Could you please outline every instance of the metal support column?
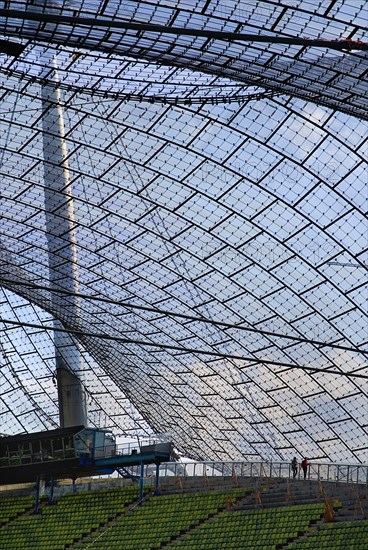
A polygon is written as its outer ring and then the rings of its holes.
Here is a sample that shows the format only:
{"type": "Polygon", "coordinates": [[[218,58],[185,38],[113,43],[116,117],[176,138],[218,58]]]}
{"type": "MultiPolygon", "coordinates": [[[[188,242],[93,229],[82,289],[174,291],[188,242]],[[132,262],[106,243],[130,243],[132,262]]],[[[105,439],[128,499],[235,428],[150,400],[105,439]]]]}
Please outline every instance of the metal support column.
{"type": "Polygon", "coordinates": [[[54,480],[52,476],[50,484],[50,494],[48,502],[50,504],[54,504],[54,480]]]}
{"type": "Polygon", "coordinates": [[[139,496],[139,504],[141,505],[143,502],[144,482],[144,464],[145,463],[141,462],[140,469],[140,474],[139,487],[140,491],[139,496]]]}
{"type": "Polygon", "coordinates": [[[40,487],[40,478],[39,474],[36,478],[36,483],[35,490],[36,488],[35,503],[35,508],[33,514],[35,514],[35,515],[39,513],[39,505],[40,487]]]}
{"type": "Polygon", "coordinates": [[[155,489],[154,494],[156,495],[160,495],[159,481],[160,465],[161,464],[156,464],[156,468],[155,483],[155,489]]]}

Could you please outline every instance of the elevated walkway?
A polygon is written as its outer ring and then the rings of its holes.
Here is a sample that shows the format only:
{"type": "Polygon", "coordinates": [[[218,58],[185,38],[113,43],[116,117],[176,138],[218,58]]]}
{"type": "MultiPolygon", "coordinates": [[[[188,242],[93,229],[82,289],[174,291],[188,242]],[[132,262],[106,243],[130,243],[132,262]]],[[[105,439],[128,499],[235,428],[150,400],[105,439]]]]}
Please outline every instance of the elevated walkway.
{"type": "MultiPolygon", "coordinates": [[[[111,474],[118,468],[131,468],[138,465],[140,469],[146,465],[157,465],[172,459],[172,443],[153,438],[140,443],[117,446],[111,433],[106,430],[76,426],[72,427],[28,434],[21,434],[0,438],[0,484],[13,484],[35,482],[40,479],[48,480],[73,479],[97,475],[111,474]]],[[[142,469],[138,476],[142,477],[142,469]]]]}

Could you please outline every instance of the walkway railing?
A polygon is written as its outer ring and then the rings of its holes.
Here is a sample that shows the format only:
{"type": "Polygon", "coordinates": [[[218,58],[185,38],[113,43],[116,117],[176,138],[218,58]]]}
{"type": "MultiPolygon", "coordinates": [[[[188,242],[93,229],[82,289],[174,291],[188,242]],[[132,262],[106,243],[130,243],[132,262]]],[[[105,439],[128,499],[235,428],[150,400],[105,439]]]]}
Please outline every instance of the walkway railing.
{"type": "MultiPolygon", "coordinates": [[[[139,441],[128,442],[116,445],[114,449],[114,454],[119,455],[132,455],[141,453],[142,448],[163,443],[168,443],[171,441],[170,437],[166,434],[156,434],[156,435],[144,438],[140,438],[139,441]]],[[[99,447],[100,454],[103,453],[102,456],[109,456],[109,453],[104,451],[105,450],[99,447]]]]}
{"type": "MultiPolygon", "coordinates": [[[[169,462],[160,464],[159,469],[161,482],[165,478],[177,479],[184,486],[185,478],[196,477],[209,478],[216,476],[227,478],[252,478],[257,485],[262,485],[270,479],[292,479],[293,475],[290,462],[211,462],[169,462]]],[[[368,484],[368,465],[352,464],[312,463],[307,474],[307,479],[324,482],[328,482],[352,484],[368,484]]],[[[83,478],[77,479],[78,492],[104,488],[116,488],[132,482],[114,474],[96,477],[83,478]]],[[[25,495],[34,495],[34,484],[25,484],[24,489],[13,486],[0,486],[0,498],[2,494],[10,495],[17,495],[20,490],[25,495]]],[[[144,484],[148,486],[155,483],[156,465],[145,465],[144,470],[144,484]]],[[[65,480],[55,490],[56,495],[73,492],[72,480],[65,480]]],[[[140,466],[133,466],[128,469],[133,474],[140,475],[140,466]]],[[[297,474],[297,479],[303,479],[304,475],[302,471],[297,474]]]]}
{"type": "MultiPolygon", "coordinates": [[[[160,464],[160,477],[171,476],[181,477],[202,476],[244,477],[261,478],[281,478],[292,479],[293,475],[290,462],[197,462],[189,463],[173,462],[160,464]]],[[[368,484],[368,465],[354,464],[311,463],[308,469],[307,475],[307,479],[319,481],[323,481],[368,484]]],[[[303,472],[298,469],[297,479],[302,479],[304,476],[303,472]]]]}

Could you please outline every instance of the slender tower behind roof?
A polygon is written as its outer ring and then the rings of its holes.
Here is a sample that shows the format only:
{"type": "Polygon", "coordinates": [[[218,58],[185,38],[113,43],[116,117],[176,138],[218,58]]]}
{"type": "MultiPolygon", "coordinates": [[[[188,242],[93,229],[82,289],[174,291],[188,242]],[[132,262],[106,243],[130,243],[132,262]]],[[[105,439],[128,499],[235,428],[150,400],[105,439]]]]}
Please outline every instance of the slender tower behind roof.
{"type": "MultiPolygon", "coordinates": [[[[66,147],[64,122],[56,64],[53,59],[54,73],[54,82],[42,85],[42,115],[45,197],[45,205],[50,279],[50,288],[66,290],[77,295],[79,287],[73,201],[66,147]]],[[[55,331],[54,338],[56,353],[56,365],[58,392],[60,427],[67,427],[87,424],[86,400],[83,386],[78,375],[82,362],[81,353],[77,342],[66,332],[55,331]]],[[[56,292],[51,292],[53,305],[62,309],[65,316],[75,321],[79,316],[79,306],[77,297],[60,298],[56,292]]],[[[54,328],[63,328],[62,322],[54,320],[54,328]]]]}

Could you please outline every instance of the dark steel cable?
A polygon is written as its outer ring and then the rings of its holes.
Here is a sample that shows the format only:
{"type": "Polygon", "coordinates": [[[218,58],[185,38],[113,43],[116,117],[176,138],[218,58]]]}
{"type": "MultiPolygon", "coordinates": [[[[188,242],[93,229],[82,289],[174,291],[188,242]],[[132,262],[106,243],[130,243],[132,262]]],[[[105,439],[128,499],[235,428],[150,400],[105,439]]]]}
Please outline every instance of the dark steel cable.
{"type": "Polygon", "coordinates": [[[320,347],[327,347],[368,355],[368,350],[365,350],[349,346],[346,346],[334,343],[323,342],[316,340],[295,336],[287,335],[270,331],[259,329],[252,327],[247,327],[236,324],[219,321],[214,321],[207,318],[155,308],[151,306],[147,306],[132,304],[119,300],[115,300],[98,296],[92,296],[87,294],[75,293],[65,290],[50,288],[45,288],[44,286],[29,282],[19,282],[0,277],[0,282],[6,287],[11,290],[13,285],[19,285],[31,288],[37,290],[41,290],[49,292],[55,292],[62,295],[115,305],[119,305],[127,308],[145,311],[160,315],[176,317],[190,321],[200,322],[229,329],[251,332],[267,336],[286,339],[292,341],[311,344],[320,347]]]}
{"type": "Polygon", "coordinates": [[[368,50],[368,43],[361,41],[356,41],[347,39],[341,40],[314,39],[305,37],[301,38],[297,38],[284,36],[262,35],[217,31],[205,29],[198,29],[171,27],[142,23],[137,23],[107,19],[101,19],[86,17],[69,16],[17,10],[0,9],[0,17],[18,19],[26,21],[32,20],[47,23],[52,23],[69,24],[74,26],[99,27],[108,29],[113,28],[125,31],[136,31],[140,33],[149,32],[149,33],[170,34],[178,36],[183,35],[230,41],[260,42],[274,44],[297,45],[311,47],[318,47],[349,51],[354,50],[368,50]]]}
{"type": "MultiPolygon", "coordinates": [[[[318,368],[301,365],[250,357],[245,357],[235,354],[231,354],[193,348],[185,348],[185,347],[140,340],[109,335],[102,333],[92,333],[81,330],[49,326],[39,324],[23,322],[5,319],[0,319],[0,323],[23,327],[68,333],[80,338],[90,337],[112,341],[122,344],[129,344],[153,347],[161,349],[215,357],[226,359],[249,362],[251,367],[256,364],[265,364],[278,367],[284,367],[288,369],[300,369],[306,371],[311,371],[314,373],[328,373],[340,376],[355,377],[357,378],[368,379],[368,375],[361,374],[354,372],[341,372],[328,367],[318,368]]],[[[358,370],[366,368],[365,366],[358,370]]]]}

